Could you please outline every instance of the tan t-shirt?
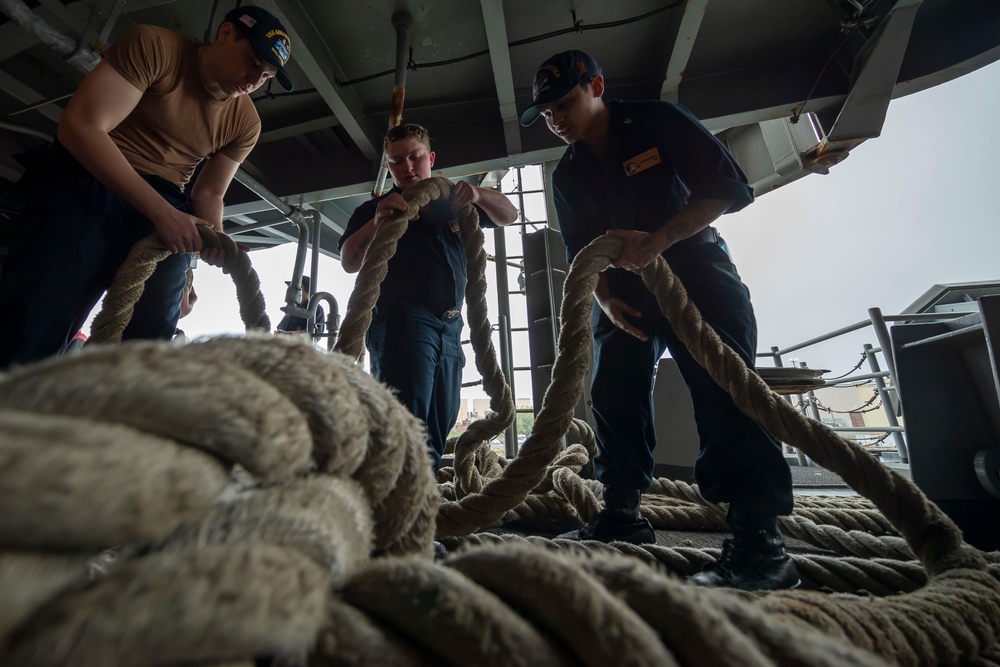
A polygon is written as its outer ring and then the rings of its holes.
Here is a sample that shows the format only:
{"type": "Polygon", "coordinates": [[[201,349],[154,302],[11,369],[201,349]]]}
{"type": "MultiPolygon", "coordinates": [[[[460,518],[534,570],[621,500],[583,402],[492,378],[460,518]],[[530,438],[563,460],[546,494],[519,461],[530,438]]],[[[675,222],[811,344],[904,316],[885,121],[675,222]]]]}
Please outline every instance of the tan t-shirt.
{"type": "Polygon", "coordinates": [[[147,25],[141,25],[129,30],[103,53],[104,59],[121,75],[143,93],[138,105],[109,135],[139,174],[160,176],[182,187],[187,183],[200,161],[218,152],[241,164],[254,146],[260,133],[260,119],[248,95],[221,102],[211,97],[201,81],[198,70],[197,50],[201,44],[166,29],[147,25]]]}

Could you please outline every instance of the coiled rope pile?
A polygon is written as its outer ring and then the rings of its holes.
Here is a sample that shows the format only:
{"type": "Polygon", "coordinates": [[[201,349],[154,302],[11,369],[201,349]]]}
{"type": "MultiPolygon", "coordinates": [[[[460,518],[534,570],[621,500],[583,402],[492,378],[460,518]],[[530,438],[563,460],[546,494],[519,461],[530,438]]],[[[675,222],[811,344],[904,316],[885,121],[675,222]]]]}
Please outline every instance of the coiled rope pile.
{"type": "MultiPolygon", "coordinates": [[[[369,310],[362,291],[352,295],[337,354],[325,355],[298,341],[254,336],[175,347],[153,343],[101,346],[0,376],[0,660],[4,665],[251,665],[269,656],[282,665],[562,665],[578,664],[737,665],[1000,665],[1000,561],[965,544],[955,526],[910,483],[779,400],[714,337],[662,260],[642,272],[682,340],[743,409],[867,497],[836,508],[819,499],[803,502],[782,530],[853,559],[801,557],[796,562],[810,584],[843,593],[800,591],[759,594],[692,588],[667,571],[689,573],[712,555],[681,548],[585,545],[476,532],[485,527],[515,520],[549,528],[582,523],[599,509],[594,483],[578,477],[592,443],[569,415],[590,362],[589,318],[595,279],[621,248],[618,239],[601,238],[579,255],[566,282],[558,360],[535,428],[516,459],[507,462],[489,451],[486,443],[514,417],[509,393],[496,365],[485,315],[483,239],[473,212],[459,216],[472,276],[467,294],[476,360],[495,411],[457,440],[455,467],[436,485],[427,466],[422,428],[384,388],[354,367],[369,310]],[[431,558],[434,534],[458,551],[437,564],[431,558]],[[559,440],[567,430],[585,442],[559,452],[559,440]],[[871,575],[861,563],[876,563],[879,575],[871,575]]],[[[694,487],[659,480],[642,509],[660,527],[717,527],[723,510],[703,502],[694,487]]],[[[396,224],[384,223],[368,252],[375,264],[422,204],[448,194],[448,181],[433,179],[404,193],[412,207],[396,224]]]]}

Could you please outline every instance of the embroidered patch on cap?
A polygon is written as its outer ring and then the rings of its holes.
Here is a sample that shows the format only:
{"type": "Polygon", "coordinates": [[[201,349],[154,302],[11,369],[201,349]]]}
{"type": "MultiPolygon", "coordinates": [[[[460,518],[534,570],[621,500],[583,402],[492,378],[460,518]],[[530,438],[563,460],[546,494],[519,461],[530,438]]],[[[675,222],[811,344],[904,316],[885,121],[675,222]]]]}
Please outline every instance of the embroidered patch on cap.
{"type": "Polygon", "coordinates": [[[283,66],[288,60],[290,53],[290,41],[287,35],[282,30],[271,30],[266,33],[266,38],[274,40],[272,44],[271,50],[279,59],[283,66]]]}

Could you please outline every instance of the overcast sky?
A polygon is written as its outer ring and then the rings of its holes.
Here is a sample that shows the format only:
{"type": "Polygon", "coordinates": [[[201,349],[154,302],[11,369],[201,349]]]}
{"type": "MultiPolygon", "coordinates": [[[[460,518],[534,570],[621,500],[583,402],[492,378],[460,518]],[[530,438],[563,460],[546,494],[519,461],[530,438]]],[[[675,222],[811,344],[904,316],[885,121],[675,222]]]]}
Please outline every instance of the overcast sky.
{"type": "MultiPolygon", "coordinates": [[[[881,137],[864,142],[826,176],[811,175],[766,195],[740,213],[724,217],[718,226],[726,239],[745,283],[750,287],[759,325],[759,350],[787,347],[868,318],[868,308],[878,306],[887,314],[899,313],[935,284],[1000,279],[1000,224],[993,199],[1000,186],[996,154],[1000,144],[1000,126],[993,120],[1000,109],[1000,62],[941,85],[891,102],[881,137]]],[[[815,368],[829,368],[839,375],[855,364],[864,342],[878,345],[870,329],[792,354],[815,368]]]]}
{"type": "MultiPolygon", "coordinates": [[[[1000,188],[996,153],[1000,145],[1000,125],[994,121],[1000,111],[1000,62],[952,81],[891,103],[882,136],[862,144],[827,176],[811,175],[765,195],[742,212],[723,218],[717,225],[726,238],[740,273],[751,291],[759,326],[759,350],[787,347],[867,318],[867,309],[876,305],[889,315],[899,312],[935,284],[1000,279],[1000,223],[992,199],[1000,188]]],[[[179,324],[190,336],[242,331],[231,278],[205,265],[195,273],[200,300],[193,313],[179,324]]],[[[287,245],[251,254],[274,326],[281,317],[285,280],[290,277],[295,247],[287,245]]],[[[858,361],[864,341],[877,345],[870,328],[790,355],[815,368],[826,368],[840,376],[858,361]]],[[[319,286],[333,294],[345,308],[356,276],[345,274],[337,261],[322,257],[319,286]]]]}

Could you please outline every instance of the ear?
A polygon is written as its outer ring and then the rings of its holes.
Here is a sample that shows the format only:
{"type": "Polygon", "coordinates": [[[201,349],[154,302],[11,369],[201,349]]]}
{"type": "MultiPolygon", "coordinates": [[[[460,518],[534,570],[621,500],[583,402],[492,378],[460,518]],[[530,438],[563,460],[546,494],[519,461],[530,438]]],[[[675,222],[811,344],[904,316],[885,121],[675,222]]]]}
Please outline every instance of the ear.
{"type": "Polygon", "coordinates": [[[435,152],[431,151],[429,155],[430,166],[433,167],[435,160],[435,152]]]}
{"type": "Polygon", "coordinates": [[[594,96],[598,98],[602,97],[604,93],[605,89],[605,82],[604,78],[602,74],[597,74],[591,81],[591,87],[594,92],[594,96]]]}
{"type": "Polygon", "coordinates": [[[216,37],[216,42],[224,42],[232,38],[236,28],[231,22],[225,21],[219,25],[216,37]]]}

